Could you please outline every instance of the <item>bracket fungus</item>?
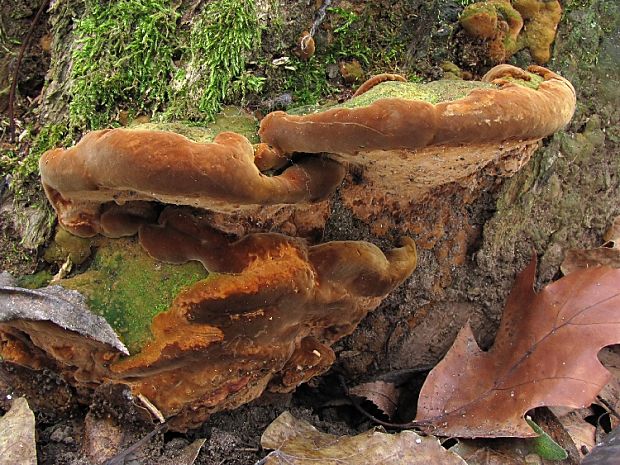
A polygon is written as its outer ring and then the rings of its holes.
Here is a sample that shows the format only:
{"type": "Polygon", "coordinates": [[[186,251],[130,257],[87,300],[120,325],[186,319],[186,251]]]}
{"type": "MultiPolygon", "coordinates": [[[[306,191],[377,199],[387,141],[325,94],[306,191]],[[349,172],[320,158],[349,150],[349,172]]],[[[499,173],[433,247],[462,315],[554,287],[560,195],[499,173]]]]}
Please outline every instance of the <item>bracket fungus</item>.
{"type": "Polygon", "coordinates": [[[196,143],[174,132],[123,129],[119,128],[89,132],[77,145],[68,149],[57,149],[46,152],[40,160],[41,179],[46,193],[58,215],[60,225],[75,235],[89,237],[99,233],[113,237],[136,234],[138,225],[145,221],[152,221],[155,214],[148,202],[157,201],[169,204],[189,205],[227,213],[250,210],[266,205],[310,203],[322,200],[333,192],[344,176],[344,168],[334,161],[312,158],[301,160],[276,176],[265,176],[255,164],[253,146],[244,136],[230,132],[222,132],[210,143],[196,143]],[[118,229],[119,224],[127,225],[127,229],[118,229]]]}
{"type": "MultiPolygon", "coordinates": [[[[104,383],[123,384],[152,401],[178,430],[196,426],[214,412],[236,407],[257,397],[266,389],[285,392],[327,369],[335,359],[331,344],[354,331],[356,325],[415,270],[417,254],[410,232],[427,249],[438,241],[424,240],[423,229],[440,236],[446,223],[475,196],[477,179],[512,174],[527,161],[541,139],[569,122],[575,107],[575,91],[568,81],[544,68],[533,67],[526,71],[505,64],[491,69],[481,82],[443,81],[426,84],[407,83],[398,75],[380,75],[362,85],[352,100],[318,112],[296,115],[276,111],[263,119],[260,129],[261,144],[254,146],[242,135],[223,131],[210,143],[197,143],[177,134],[159,130],[115,129],[90,132],[73,148],[52,150],[43,155],[40,165],[43,186],[63,228],[80,237],[102,234],[117,240],[101,239],[88,271],[58,282],[67,288],[83,291],[91,311],[104,317],[131,354],[50,320],[1,314],[6,293],[0,292],[0,355],[7,361],[35,368],[51,366],[82,392],[104,383]],[[304,206],[318,211],[324,225],[327,199],[339,187],[340,201],[358,218],[376,225],[390,224],[403,239],[401,247],[385,252],[364,241],[338,241],[309,246],[305,239],[274,233],[272,224],[262,223],[251,233],[236,224],[288,205],[300,223],[309,223],[304,206]],[[137,299],[148,308],[139,326],[123,328],[124,317],[108,298],[116,292],[133,303],[130,293],[141,287],[150,288],[137,299]],[[106,244],[129,244],[135,252],[137,267],[121,256],[109,260],[113,273],[103,273],[106,244]],[[116,280],[129,268],[144,268],[143,277],[128,284],[116,280]],[[152,277],[158,275],[168,286],[164,293],[152,277]],[[155,304],[153,292],[167,295],[155,304]],[[465,193],[458,205],[453,201],[458,193],[465,193]]],[[[444,241],[464,257],[468,229],[444,241]]],[[[435,251],[435,256],[449,261],[451,252],[435,251]]]]}
{"type": "Polygon", "coordinates": [[[510,65],[500,65],[490,70],[479,82],[463,81],[457,84],[453,81],[437,81],[427,84],[409,83],[391,79],[377,84],[345,103],[322,111],[299,115],[288,114],[281,111],[272,112],[262,120],[259,133],[262,141],[281,153],[307,152],[336,154],[354,161],[357,154],[381,150],[404,150],[419,151],[433,147],[466,146],[472,144],[496,144],[512,141],[523,141],[539,139],[556,131],[568,123],[573,114],[576,102],[574,88],[567,80],[542,67],[532,66],[527,72],[510,65]]]}
{"type": "MultiPolygon", "coordinates": [[[[424,84],[405,82],[398,75],[380,75],[363,84],[354,98],[342,104],[301,114],[290,114],[279,111],[267,115],[261,122],[259,133],[262,143],[278,154],[311,153],[324,153],[336,160],[347,161],[361,183],[349,178],[340,190],[340,197],[356,217],[369,224],[383,226],[384,232],[395,227],[401,217],[417,217],[423,222],[428,215],[420,214],[421,206],[442,198],[451,203],[449,191],[462,190],[458,197],[469,197],[478,183],[476,176],[490,175],[511,176],[526,163],[542,138],[555,132],[570,121],[576,105],[575,91],[570,82],[545,68],[534,66],[525,71],[510,65],[500,65],[493,68],[483,77],[481,82],[446,80],[424,84]]],[[[415,232],[408,225],[401,233],[415,232]]]]}
{"type": "Polygon", "coordinates": [[[518,51],[528,47],[535,62],[542,65],[549,61],[551,54],[551,46],[555,38],[556,30],[561,18],[562,9],[559,0],[503,0],[490,0],[470,4],[464,9],[459,19],[460,23],[467,33],[474,37],[487,40],[489,45],[489,57],[496,63],[504,62],[518,51]]]}
{"type": "Polygon", "coordinates": [[[304,240],[273,233],[253,234],[236,241],[217,234],[196,212],[186,208],[170,207],[162,214],[161,224],[141,227],[140,238],[151,255],[162,260],[177,263],[199,259],[213,274],[180,292],[167,310],[156,315],[152,320],[150,341],[136,354],[124,358],[118,349],[65,329],[50,321],[23,323],[25,319],[2,321],[0,351],[5,360],[28,365],[30,360],[24,353],[37,353],[37,367],[46,366],[42,360],[47,357],[79,386],[91,386],[106,382],[125,384],[152,401],[171,421],[173,428],[182,429],[198,425],[213,412],[238,406],[257,397],[266,389],[285,392],[327,369],[335,359],[331,344],[354,330],[359,321],[412,273],[417,261],[415,245],[411,239],[404,238],[402,247],[384,253],[372,244],[364,242],[330,242],[309,247],[304,240]],[[190,244],[177,249],[179,238],[190,244]]]}

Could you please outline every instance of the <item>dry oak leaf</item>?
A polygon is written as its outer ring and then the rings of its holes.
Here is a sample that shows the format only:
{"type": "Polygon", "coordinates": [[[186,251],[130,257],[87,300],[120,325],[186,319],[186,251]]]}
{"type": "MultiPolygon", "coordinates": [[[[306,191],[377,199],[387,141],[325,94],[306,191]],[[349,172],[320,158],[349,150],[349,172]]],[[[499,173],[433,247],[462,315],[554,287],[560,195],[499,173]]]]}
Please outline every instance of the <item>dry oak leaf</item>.
{"type": "Polygon", "coordinates": [[[589,268],[596,266],[606,266],[614,268],[620,268],[620,249],[614,248],[600,247],[592,249],[571,249],[567,251],[563,262],[560,267],[563,274],[567,275],[577,269],[589,268]]]}
{"type": "Polygon", "coordinates": [[[578,270],[537,292],[532,289],[537,266],[535,258],[518,277],[514,287],[507,300],[502,320],[493,347],[487,352],[480,351],[469,325],[462,329],[444,359],[431,371],[421,391],[416,421],[428,426],[434,434],[463,437],[494,437],[507,436],[526,437],[535,435],[522,417],[528,410],[541,406],[564,406],[579,408],[590,405],[611,376],[596,357],[602,347],[620,342],[620,270],[603,267],[578,270]]]}
{"type": "Polygon", "coordinates": [[[414,465],[438,464],[445,465],[466,465],[466,462],[454,453],[443,448],[437,439],[431,436],[422,437],[411,431],[404,431],[398,434],[387,434],[372,430],[353,436],[337,436],[321,432],[305,421],[296,419],[288,412],[284,412],[270,424],[261,437],[261,446],[267,449],[276,449],[256,465],[399,465],[403,464],[414,465]]]}

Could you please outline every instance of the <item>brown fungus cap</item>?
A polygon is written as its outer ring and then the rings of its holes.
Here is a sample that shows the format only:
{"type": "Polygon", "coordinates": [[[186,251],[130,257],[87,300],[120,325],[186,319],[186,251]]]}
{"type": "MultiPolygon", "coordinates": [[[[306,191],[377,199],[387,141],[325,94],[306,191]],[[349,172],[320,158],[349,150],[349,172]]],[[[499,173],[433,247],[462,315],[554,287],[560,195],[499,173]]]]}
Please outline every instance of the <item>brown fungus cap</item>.
{"type": "Polygon", "coordinates": [[[180,427],[195,425],[211,413],[240,405],[260,395],[268,384],[271,390],[285,392],[327,369],[335,359],[331,344],[352,332],[364,316],[379,305],[383,298],[410,275],[416,266],[416,250],[412,239],[404,238],[403,246],[384,253],[371,243],[357,241],[331,242],[309,247],[304,240],[273,233],[252,234],[238,240],[228,239],[212,230],[197,213],[181,208],[169,207],[162,215],[161,225],[144,225],[140,232],[141,242],[153,257],[166,261],[200,260],[209,270],[220,272],[184,291],[176,298],[169,310],[155,317],[152,324],[153,340],[140,354],[114,363],[111,368],[113,375],[128,382],[134,391],[144,394],[167,415],[175,414],[174,424],[180,427]]]}
{"type": "Polygon", "coordinates": [[[354,106],[355,102],[381,86],[402,84],[397,82],[382,83],[353,99],[351,104],[303,115],[291,115],[280,111],[269,114],[262,120],[259,134],[262,141],[281,153],[292,153],[296,152],[319,153],[323,152],[349,156],[365,151],[402,149],[413,150],[436,146],[456,146],[485,143],[498,144],[507,141],[539,139],[556,131],[568,123],[574,111],[576,103],[574,88],[567,80],[542,67],[534,66],[525,71],[510,65],[500,65],[490,70],[481,80],[486,84],[474,89],[457,99],[433,103],[421,100],[395,97],[378,99],[366,105],[354,106]]]}
{"type": "Polygon", "coordinates": [[[109,345],[94,346],[91,339],[48,322],[35,327],[27,322],[13,321],[0,328],[0,353],[5,359],[28,366],[36,362],[38,367],[60,367],[69,381],[78,387],[95,386],[106,382],[129,385],[134,393],[146,396],[168,418],[172,429],[181,430],[198,426],[212,413],[241,405],[258,397],[265,389],[286,392],[329,368],[335,358],[331,344],[352,332],[360,321],[413,272],[417,259],[414,241],[405,237],[402,247],[383,252],[371,243],[347,241],[308,246],[304,240],[273,233],[252,234],[237,240],[213,232],[200,214],[188,208],[168,207],[159,225],[143,225],[140,234],[142,242],[153,256],[176,263],[198,259],[210,270],[219,270],[180,292],[168,309],[153,318],[151,328],[152,338],[140,352],[124,358],[109,345]],[[40,354],[35,361],[30,353],[40,354]]]}
{"type": "Polygon", "coordinates": [[[333,192],[344,176],[344,169],[332,160],[307,159],[295,164],[276,176],[264,176],[255,164],[253,147],[245,137],[231,132],[220,133],[211,144],[197,143],[173,132],[118,129],[89,132],[76,146],[68,149],[57,149],[46,152],[40,160],[41,177],[46,194],[57,212],[61,225],[74,234],[81,236],[90,236],[100,233],[114,237],[133,234],[142,220],[148,221],[154,216],[143,204],[138,207],[130,205],[136,201],[159,201],[170,204],[189,205],[224,212],[238,212],[248,208],[265,205],[307,203],[324,199],[333,192]],[[114,203],[128,207],[112,208],[114,203]]]}

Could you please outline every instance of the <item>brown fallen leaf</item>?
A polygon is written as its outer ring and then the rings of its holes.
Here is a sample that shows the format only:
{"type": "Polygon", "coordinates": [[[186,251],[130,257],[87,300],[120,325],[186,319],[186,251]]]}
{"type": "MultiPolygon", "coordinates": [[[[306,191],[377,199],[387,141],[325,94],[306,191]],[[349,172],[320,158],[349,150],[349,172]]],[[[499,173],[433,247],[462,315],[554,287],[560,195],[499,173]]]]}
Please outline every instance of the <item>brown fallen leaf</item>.
{"type": "Polygon", "coordinates": [[[576,409],[565,409],[561,407],[553,407],[549,409],[556,416],[558,421],[562,426],[573,442],[581,457],[582,457],[595,446],[595,439],[596,427],[586,421],[586,417],[593,415],[592,408],[576,409]]]}
{"type": "Polygon", "coordinates": [[[113,457],[120,451],[124,436],[123,427],[112,418],[108,416],[98,417],[91,412],[85,416],[84,427],[84,433],[82,441],[82,450],[86,457],[93,463],[103,463],[107,460],[113,457]]]}
{"type": "Polygon", "coordinates": [[[358,385],[349,390],[349,394],[367,400],[377,407],[384,414],[391,418],[398,406],[398,401],[400,393],[395,384],[382,381],[377,381],[358,385]]]}
{"type": "Polygon", "coordinates": [[[620,248],[620,216],[617,216],[612,223],[612,224],[605,233],[603,237],[605,241],[610,243],[616,248],[620,248]]]}
{"type": "Polygon", "coordinates": [[[193,465],[198,457],[199,453],[206,441],[204,438],[199,438],[183,448],[182,450],[176,453],[166,455],[159,460],[159,465],[193,465]]]}
{"type": "Polygon", "coordinates": [[[13,402],[11,408],[0,420],[0,465],[37,465],[35,437],[35,420],[33,412],[31,411],[25,398],[16,398],[13,402]]]}
{"type": "Polygon", "coordinates": [[[601,267],[576,271],[536,293],[533,289],[537,261],[533,260],[519,276],[508,299],[494,345],[488,352],[480,351],[469,325],[463,328],[445,357],[429,374],[421,391],[416,421],[438,435],[465,437],[495,437],[506,436],[527,437],[535,435],[523,418],[526,411],[539,406],[560,405],[579,408],[589,405],[610,378],[610,374],[597,359],[597,353],[602,347],[620,342],[620,270],[601,267]]]}
{"type": "Polygon", "coordinates": [[[415,465],[439,464],[446,465],[466,465],[466,462],[457,455],[443,448],[437,439],[431,436],[423,437],[411,431],[404,431],[398,434],[389,434],[371,430],[356,436],[337,436],[320,432],[307,422],[295,418],[288,412],[284,412],[266,429],[261,438],[261,446],[267,449],[276,449],[256,465],[400,465],[404,464],[415,465]]]}
{"type": "Polygon", "coordinates": [[[516,450],[502,451],[495,450],[476,441],[472,440],[460,441],[449,449],[464,459],[468,465],[524,465],[524,461],[522,457],[516,450]]]}
{"type": "Polygon", "coordinates": [[[578,269],[589,268],[597,266],[608,266],[614,268],[620,268],[620,249],[614,248],[601,247],[593,249],[572,249],[567,251],[564,259],[560,267],[562,272],[565,276],[578,269]]]}

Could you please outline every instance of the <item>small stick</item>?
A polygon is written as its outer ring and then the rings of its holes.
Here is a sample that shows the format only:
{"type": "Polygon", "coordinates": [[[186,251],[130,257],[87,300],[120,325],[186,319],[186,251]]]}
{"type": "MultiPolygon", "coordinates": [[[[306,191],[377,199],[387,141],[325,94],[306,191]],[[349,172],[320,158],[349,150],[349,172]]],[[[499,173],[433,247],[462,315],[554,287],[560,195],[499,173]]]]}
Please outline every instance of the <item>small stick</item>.
{"type": "Polygon", "coordinates": [[[19,70],[26,50],[29,48],[32,37],[34,33],[34,30],[45,8],[49,2],[49,0],[43,0],[32,22],[29,30],[22,44],[17,60],[9,93],[8,108],[9,125],[10,135],[10,141],[13,142],[15,137],[14,103],[16,91],[19,70]]]}
{"type": "Polygon", "coordinates": [[[138,394],[137,397],[143,404],[152,415],[155,416],[160,423],[165,423],[165,419],[163,415],[159,409],[145,396],[141,394],[138,394]]]}
{"type": "Polygon", "coordinates": [[[126,456],[135,451],[148,442],[153,437],[160,432],[165,432],[168,428],[167,423],[159,423],[153,430],[129,447],[104,463],[103,465],[122,465],[126,456]]]}

